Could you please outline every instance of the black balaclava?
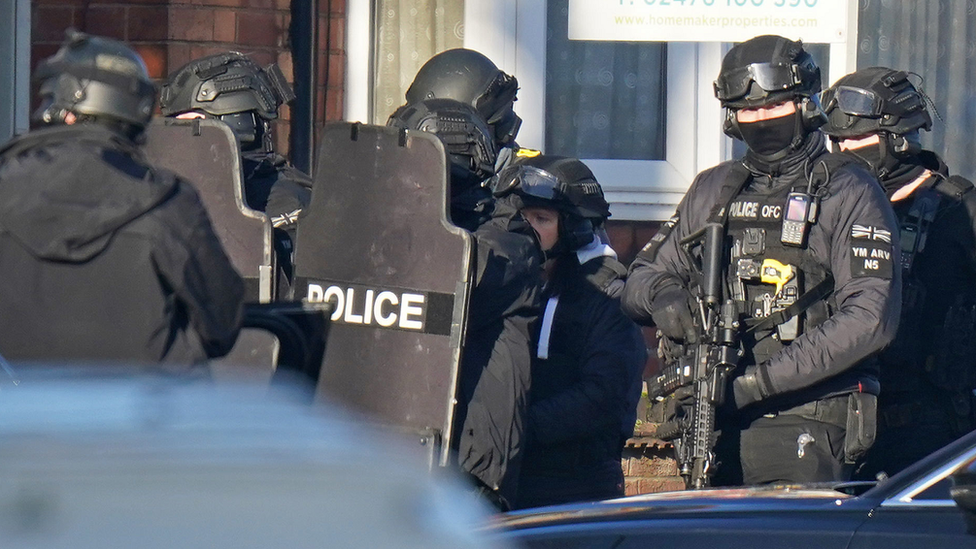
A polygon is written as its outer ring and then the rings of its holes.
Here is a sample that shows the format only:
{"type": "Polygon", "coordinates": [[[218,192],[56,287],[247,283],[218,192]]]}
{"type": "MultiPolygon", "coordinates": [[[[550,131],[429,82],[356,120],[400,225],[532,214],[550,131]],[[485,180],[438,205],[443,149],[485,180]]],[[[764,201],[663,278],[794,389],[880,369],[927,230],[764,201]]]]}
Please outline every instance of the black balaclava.
{"type": "Polygon", "coordinates": [[[740,122],[738,126],[744,142],[750,150],[762,157],[772,160],[781,158],[799,143],[805,135],[798,111],[789,115],[767,120],[748,123],[740,122]],[[799,135],[801,140],[796,140],[799,135]]]}
{"type": "Polygon", "coordinates": [[[922,149],[917,130],[905,136],[895,136],[886,132],[878,133],[879,143],[855,149],[850,149],[845,152],[855,156],[867,163],[878,178],[883,181],[898,172],[904,172],[900,169],[904,163],[911,163],[910,159],[922,149]],[[903,145],[908,145],[904,151],[898,151],[895,144],[896,140],[902,141],[903,145]]]}

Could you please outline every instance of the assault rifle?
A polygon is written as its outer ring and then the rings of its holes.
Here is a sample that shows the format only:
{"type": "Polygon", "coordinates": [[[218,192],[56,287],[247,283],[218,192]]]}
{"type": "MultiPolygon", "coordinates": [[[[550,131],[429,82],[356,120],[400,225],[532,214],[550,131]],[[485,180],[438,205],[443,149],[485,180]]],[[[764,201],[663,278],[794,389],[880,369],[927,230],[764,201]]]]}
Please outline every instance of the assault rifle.
{"type": "Polygon", "coordinates": [[[725,229],[721,223],[711,221],[701,230],[682,240],[681,245],[688,246],[704,237],[701,291],[697,298],[700,315],[699,343],[687,346],[683,355],[665,367],[657,381],[656,394],[648,395],[654,398],[667,397],[680,388],[689,387],[693,390],[694,401],[689,414],[676,416],[662,425],[657,434],[661,439],[673,441],[680,473],[689,489],[699,489],[709,486],[715,463],[715,411],[724,401],[729,375],[735,368],[741,354],[738,342],[739,321],[737,308],[733,300],[722,301],[725,229]]]}

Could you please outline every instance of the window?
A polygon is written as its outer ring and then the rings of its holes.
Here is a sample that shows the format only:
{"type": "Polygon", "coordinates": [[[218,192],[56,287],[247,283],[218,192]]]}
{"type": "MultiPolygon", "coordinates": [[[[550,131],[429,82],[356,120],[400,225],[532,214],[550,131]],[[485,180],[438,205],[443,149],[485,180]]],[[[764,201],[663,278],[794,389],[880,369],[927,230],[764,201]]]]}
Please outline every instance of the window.
{"type": "Polygon", "coordinates": [[[548,2],[547,23],[545,92],[546,106],[545,122],[546,134],[545,149],[547,153],[594,159],[664,160],[666,152],[666,130],[667,44],[655,42],[613,42],[571,41],[568,37],[568,0],[552,0],[548,2]]]}
{"type": "Polygon", "coordinates": [[[463,22],[464,4],[453,0],[375,0],[374,31],[375,41],[374,72],[370,121],[375,124],[384,124],[391,113],[404,102],[405,93],[420,67],[431,57],[438,52],[463,46],[463,22]]]}

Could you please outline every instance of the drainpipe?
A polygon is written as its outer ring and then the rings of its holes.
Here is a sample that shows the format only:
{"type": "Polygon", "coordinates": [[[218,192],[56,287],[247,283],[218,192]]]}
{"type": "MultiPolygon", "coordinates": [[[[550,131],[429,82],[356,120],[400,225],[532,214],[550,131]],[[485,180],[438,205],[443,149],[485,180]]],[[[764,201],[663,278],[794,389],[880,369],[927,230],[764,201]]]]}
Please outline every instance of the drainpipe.
{"type": "Polygon", "coordinates": [[[291,114],[290,154],[294,166],[308,174],[312,171],[315,152],[315,135],[318,41],[319,14],[318,0],[291,0],[291,41],[296,99],[292,105],[291,114]]]}

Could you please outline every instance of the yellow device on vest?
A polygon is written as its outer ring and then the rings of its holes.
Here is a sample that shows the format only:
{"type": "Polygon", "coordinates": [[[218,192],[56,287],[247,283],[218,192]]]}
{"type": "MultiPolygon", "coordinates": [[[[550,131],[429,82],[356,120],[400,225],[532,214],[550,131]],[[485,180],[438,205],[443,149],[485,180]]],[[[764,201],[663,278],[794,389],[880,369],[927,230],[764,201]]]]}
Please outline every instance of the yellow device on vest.
{"type": "Polygon", "coordinates": [[[785,265],[774,259],[763,259],[760,279],[762,283],[776,284],[776,295],[779,295],[784,285],[794,278],[795,274],[792,265],[785,265]]]}

